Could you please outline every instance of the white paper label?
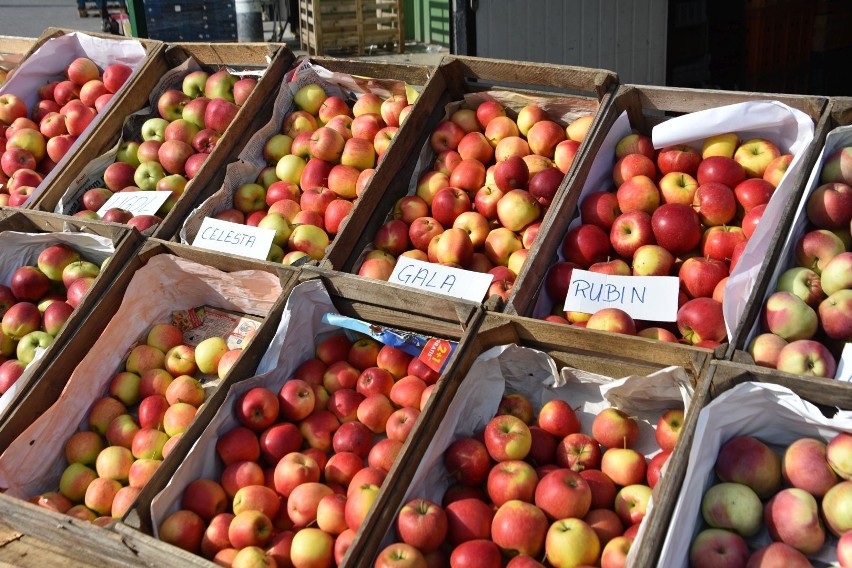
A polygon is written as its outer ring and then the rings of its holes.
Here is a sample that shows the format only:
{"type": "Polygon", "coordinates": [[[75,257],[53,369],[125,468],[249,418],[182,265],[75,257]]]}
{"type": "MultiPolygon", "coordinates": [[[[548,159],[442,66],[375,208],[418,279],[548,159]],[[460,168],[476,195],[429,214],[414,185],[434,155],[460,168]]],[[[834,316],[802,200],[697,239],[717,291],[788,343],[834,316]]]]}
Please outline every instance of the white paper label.
{"type": "Polygon", "coordinates": [[[491,274],[475,272],[422,261],[411,258],[400,256],[390,277],[389,282],[403,285],[421,290],[479,303],[483,301],[493,278],[491,274]]]}
{"type": "Polygon", "coordinates": [[[134,215],[155,215],[156,213],[169,197],[172,192],[168,191],[140,191],[136,192],[118,192],[112,195],[106,202],[96,213],[102,218],[106,211],[115,208],[126,210],[130,212],[134,215]]]}
{"type": "Polygon", "coordinates": [[[852,382],[852,343],[846,343],[840,357],[838,364],[835,378],[839,381],[848,382],[852,382]]]}
{"type": "Polygon", "coordinates": [[[275,230],[234,223],[208,217],[204,220],[192,245],[200,248],[263,260],[267,259],[275,234],[275,230]]]}
{"type": "Polygon", "coordinates": [[[605,308],[617,308],[627,312],[633,319],[672,322],[677,320],[679,282],[678,277],[664,276],[620,276],[603,274],[574,269],[563,310],[587,313],[594,313],[605,308]]]}

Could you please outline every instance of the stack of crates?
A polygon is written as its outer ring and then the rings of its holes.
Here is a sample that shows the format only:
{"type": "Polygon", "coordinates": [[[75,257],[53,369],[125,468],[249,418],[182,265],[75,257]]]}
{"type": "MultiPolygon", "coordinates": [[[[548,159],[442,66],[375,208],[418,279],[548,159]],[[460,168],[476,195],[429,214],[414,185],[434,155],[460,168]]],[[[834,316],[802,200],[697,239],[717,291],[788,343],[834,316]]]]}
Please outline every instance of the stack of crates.
{"type": "Polygon", "coordinates": [[[160,0],[146,0],[144,4],[148,35],[149,38],[163,41],[196,42],[234,42],[238,41],[235,5],[235,0],[182,0],[177,2],[160,0]]]}
{"type": "Polygon", "coordinates": [[[301,45],[310,55],[321,55],[333,51],[345,51],[361,55],[374,47],[392,47],[401,54],[404,50],[404,25],[402,0],[299,0],[299,28],[301,45]]]}

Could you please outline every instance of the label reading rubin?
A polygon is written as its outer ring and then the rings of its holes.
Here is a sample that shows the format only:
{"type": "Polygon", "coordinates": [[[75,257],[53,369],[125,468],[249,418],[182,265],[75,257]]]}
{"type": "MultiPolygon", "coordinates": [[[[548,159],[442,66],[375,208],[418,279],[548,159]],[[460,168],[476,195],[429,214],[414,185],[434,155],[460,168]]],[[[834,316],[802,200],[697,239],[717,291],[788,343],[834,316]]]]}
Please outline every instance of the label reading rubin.
{"type": "Polygon", "coordinates": [[[274,230],[223,221],[215,218],[208,217],[203,220],[202,224],[192,245],[204,249],[244,256],[266,261],[275,235],[274,230]]]}
{"type": "Polygon", "coordinates": [[[617,308],[626,312],[634,319],[672,322],[677,320],[679,281],[678,277],[658,276],[623,276],[609,275],[574,269],[564,305],[564,310],[592,314],[604,308],[617,308]]]}
{"type": "Polygon", "coordinates": [[[432,292],[478,303],[483,301],[494,275],[474,272],[426,262],[400,256],[388,281],[425,291],[432,292]]]}
{"type": "Polygon", "coordinates": [[[130,212],[135,216],[140,215],[155,215],[156,213],[169,197],[172,192],[168,191],[137,191],[132,192],[117,192],[112,195],[96,213],[102,218],[106,211],[114,208],[126,210],[130,212]]]}

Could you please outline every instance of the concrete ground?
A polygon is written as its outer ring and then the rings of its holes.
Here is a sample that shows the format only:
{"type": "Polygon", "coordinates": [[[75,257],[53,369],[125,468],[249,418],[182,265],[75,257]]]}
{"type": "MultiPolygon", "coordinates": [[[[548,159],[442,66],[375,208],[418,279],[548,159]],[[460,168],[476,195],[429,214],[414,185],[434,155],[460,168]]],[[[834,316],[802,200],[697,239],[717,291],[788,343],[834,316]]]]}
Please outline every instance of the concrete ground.
{"type": "MultiPolygon", "coordinates": [[[[80,18],[77,13],[76,2],[72,0],[0,0],[0,36],[10,36],[36,38],[48,27],[57,27],[85,31],[101,31],[101,19],[97,17],[80,18]]],[[[448,54],[448,50],[442,46],[418,44],[410,41],[406,46],[405,53],[399,54],[376,49],[361,57],[384,61],[390,61],[423,65],[436,65],[443,56],[448,54]]],[[[289,45],[297,56],[306,54],[299,46],[289,27],[285,27],[281,41],[289,45]]],[[[264,21],[264,40],[271,41],[275,28],[275,22],[264,21]]],[[[345,53],[330,53],[329,55],[348,58],[357,58],[353,55],[345,53]]]]}

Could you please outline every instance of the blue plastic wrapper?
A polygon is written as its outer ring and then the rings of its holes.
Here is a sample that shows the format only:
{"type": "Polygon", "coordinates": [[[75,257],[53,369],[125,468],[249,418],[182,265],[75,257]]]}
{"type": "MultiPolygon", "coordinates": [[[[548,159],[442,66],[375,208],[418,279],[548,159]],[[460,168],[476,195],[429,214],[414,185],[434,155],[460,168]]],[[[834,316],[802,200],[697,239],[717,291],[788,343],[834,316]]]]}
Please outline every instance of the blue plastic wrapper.
{"type": "Polygon", "coordinates": [[[322,322],[354,331],[367,335],[384,344],[401,350],[414,357],[418,358],[425,364],[435,371],[441,373],[446,366],[457,346],[457,342],[429,337],[419,334],[385,327],[334,313],[327,313],[322,317],[322,322]]]}

